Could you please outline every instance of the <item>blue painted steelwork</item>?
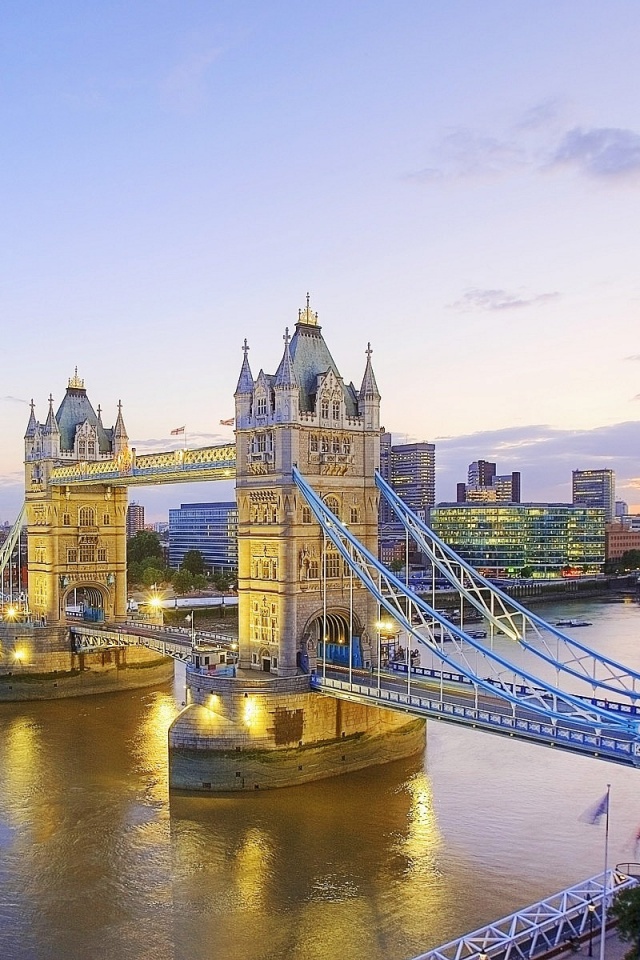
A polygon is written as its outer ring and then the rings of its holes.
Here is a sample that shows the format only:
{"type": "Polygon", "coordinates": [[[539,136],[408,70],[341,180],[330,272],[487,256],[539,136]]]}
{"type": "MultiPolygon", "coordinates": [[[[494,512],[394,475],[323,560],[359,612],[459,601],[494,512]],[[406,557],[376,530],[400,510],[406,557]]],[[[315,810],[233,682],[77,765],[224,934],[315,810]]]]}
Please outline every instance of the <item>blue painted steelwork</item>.
{"type": "MultiPolygon", "coordinates": [[[[512,715],[510,723],[515,730],[518,726],[516,715],[519,708],[534,713],[536,722],[549,725],[551,729],[574,725],[586,738],[604,734],[619,737],[640,749],[640,724],[635,716],[611,710],[600,700],[562,689],[540,677],[530,669],[513,663],[485,643],[448,621],[442,612],[431,606],[378,561],[335,516],[294,467],[293,478],[323,530],[353,572],[408,636],[470,682],[476,697],[475,714],[469,714],[468,721],[478,723],[479,694],[497,697],[511,705],[512,715]],[[452,642],[445,646],[444,637],[452,642]]],[[[413,706],[410,688],[412,673],[407,672],[407,696],[396,698],[398,704],[413,706]]],[[[601,687],[608,693],[609,687],[590,676],[587,685],[591,692],[601,687]]],[[[634,690],[640,689],[640,675],[622,668],[630,679],[634,690]]],[[[369,689],[359,694],[384,698],[379,678],[377,692],[369,689]]],[[[442,710],[446,707],[429,705],[428,710],[442,710]]],[[[597,654],[589,651],[590,658],[597,659],[597,654]]],[[[501,718],[498,725],[503,726],[508,722],[501,718]]],[[[634,754],[633,746],[629,745],[629,753],[634,754]]],[[[616,691],[626,696],[628,690],[616,691]]]]}
{"type": "Polygon", "coordinates": [[[495,632],[517,642],[522,648],[551,666],[560,673],[591,683],[593,691],[598,689],[640,701],[640,675],[622,664],[592,650],[584,644],[575,640],[527,609],[480,574],[449,547],[419,518],[413,514],[381,476],[376,473],[376,484],[409,534],[437,570],[451,585],[487,622],[495,632]]]}
{"type": "Polygon", "coordinates": [[[25,519],[25,504],[23,503],[19,513],[6,539],[0,548],[0,586],[3,582],[3,575],[6,568],[9,563],[19,541],[21,532],[25,519]]]}

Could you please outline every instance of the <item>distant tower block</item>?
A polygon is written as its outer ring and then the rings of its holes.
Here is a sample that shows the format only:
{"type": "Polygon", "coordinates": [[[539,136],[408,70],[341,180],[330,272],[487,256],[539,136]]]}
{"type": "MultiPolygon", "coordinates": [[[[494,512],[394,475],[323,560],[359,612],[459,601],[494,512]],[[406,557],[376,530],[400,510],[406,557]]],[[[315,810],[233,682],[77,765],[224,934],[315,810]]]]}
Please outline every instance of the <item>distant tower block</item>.
{"type": "Polygon", "coordinates": [[[121,465],[131,458],[120,403],[115,426],[106,429],[102,423],[100,406],[95,413],[76,368],[57,413],[53,409],[53,396],[49,397],[48,415],[43,425],[36,421],[33,402],[25,436],[25,493],[28,535],[28,578],[29,604],[33,616],[54,624],[63,620],[67,603],[82,604],[87,619],[117,620],[126,618],[126,525],[127,489],[93,482],[85,486],[53,485],[50,481],[52,468],[81,463],[90,479],[92,465],[99,461],[114,459],[121,465]]]}
{"type": "Polygon", "coordinates": [[[293,338],[285,331],[283,355],[275,375],[260,370],[255,380],[250,369],[247,342],[235,396],[236,412],[240,666],[285,677],[314,668],[319,645],[348,645],[352,625],[354,643],[363,664],[372,660],[370,637],[376,633],[377,604],[354,578],[352,584],[343,560],[330,542],[325,543],[312,514],[292,481],[292,468],[295,464],[336,515],[377,556],[378,524],[378,497],[374,475],[380,456],[380,398],[371,363],[371,348],[367,347],[364,373],[360,389],[345,383],[323,338],[316,312],[311,312],[308,296],[306,308],[300,311],[293,338]],[[325,570],[327,586],[325,599],[322,581],[325,570]],[[353,616],[350,607],[350,588],[353,594],[353,616]]]}

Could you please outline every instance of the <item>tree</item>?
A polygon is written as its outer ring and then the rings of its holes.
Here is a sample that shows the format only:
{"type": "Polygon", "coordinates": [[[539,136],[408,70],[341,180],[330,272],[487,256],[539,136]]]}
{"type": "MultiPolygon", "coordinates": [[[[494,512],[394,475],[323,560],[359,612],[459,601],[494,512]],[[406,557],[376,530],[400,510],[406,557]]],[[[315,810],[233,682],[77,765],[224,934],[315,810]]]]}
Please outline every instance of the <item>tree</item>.
{"type": "Polygon", "coordinates": [[[633,549],[625,552],[620,559],[620,568],[625,571],[634,570],[640,568],[640,550],[633,549]]]}
{"type": "Polygon", "coordinates": [[[190,592],[193,588],[193,575],[187,570],[181,569],[174,574],[172,580],[174,588],[177,594],[185,594],[190,592]]]}
{"type": "Polygon", "coordinates": [[[389,568],[392,572],[398,574],[404,567],[404,562],[398,559],[393,559],[389,564],[389,568]]]}
{"type": "Polygon", "coordinates": [[[188,571],[195,576],[200,575],[204,573],[204,561],[203,554],[197,549],[187,550],[184,556],[180,568],[182,570],[188,571]]]}
{"type": "Polygon", "coordinates": [[[148,558],[157,558],[162,562],[164,557],[162,546],[159,537],[155,532],[143,530],[137,532],[127,543],[127,561],[129,564],[134,563],[139,563],[148,558]]]}
{"type": "Polygon", "coordinates": [[[618,893],[611,908],[610,913],[617,921],[617,929],[620,939],[624,942],[630,942],[634,945],[626,952],[624,960],[635,960],[640,957],[640,885],[632,888],[625,888],[618,893]]]}

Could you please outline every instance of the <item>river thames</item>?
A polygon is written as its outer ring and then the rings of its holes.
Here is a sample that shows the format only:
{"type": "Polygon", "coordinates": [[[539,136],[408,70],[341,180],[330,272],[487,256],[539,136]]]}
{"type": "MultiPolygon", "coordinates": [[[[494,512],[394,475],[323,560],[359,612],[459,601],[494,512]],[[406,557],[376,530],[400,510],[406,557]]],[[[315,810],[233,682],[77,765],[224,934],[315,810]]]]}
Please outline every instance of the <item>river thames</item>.
{"type": "MultiPolygon", "coordinates": [[[[578,817],[611,786],[610,864],[634,859],[634,838],[640,825],[640,771],[430,721],[425,756],[298,788],[230,797],[169,797],[167,782],[167,728],[184,698],[182,674],[172,687],[33,704],[0,704],[0,956],[5,960],[325,960],[405,960],[603,870],[604,827],[582,823],[578,817]]],[[[640,671],[640,606],[636,603],[579,602],[536,607],[547,620],[586,617],[593,625],[573,632],[577,638],[640,671]]]]}

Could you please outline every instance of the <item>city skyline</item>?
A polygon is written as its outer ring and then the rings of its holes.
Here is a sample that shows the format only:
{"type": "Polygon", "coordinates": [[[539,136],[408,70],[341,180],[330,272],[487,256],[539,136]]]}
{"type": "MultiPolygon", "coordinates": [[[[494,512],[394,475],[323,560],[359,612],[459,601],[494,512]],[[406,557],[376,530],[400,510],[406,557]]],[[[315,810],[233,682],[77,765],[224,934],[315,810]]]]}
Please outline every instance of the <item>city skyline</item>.
{"type": "MultiPolygon", "coordinates": [[[[481,457],[522,473],[523,501],[570,502],[571,470],[610,468],[616,473],[616,496],[640,512],[640,355],[634,233],[640,199],[640,108],[629,93],[640,70],[633,40],[640,27],[640,8],[632,2],[565,2],[515,10],[507,1],[488,4],[454,2],[438,9],[415,3],[302,9],[290,2],[214,10],[203,2],[166,6],[112,4],[98,15],[73,1],[37,10],[11,3],[6,16],[5,80],[0,98],[4,129],[2,202],[5,225],[5,278],[0,296],[4,367],[0,414],[0,519],[14,520],[22,500],[23,437],[32,396],[41,421],[51,392],[56,410],[76,365],[94,406],[102,404],[104,424],[114,424],[120,399],[131,444],[141,451],[171,449],[170,430],[185,424],[189,446],[229,440],[233,429],[218,424],[231,416],[243,338],[247,336],[253,373],[276,371],[285,327],[293,327],[307,290],[342,376],[359,384],[369,340],[382,401],[382,423],[398,438],[436,444],[436,501],[452,501],[470,462],[481,457]]],[[[187,496],[185,486],[135,492],[152,523],[181,501],[228,498],[221,485],[187,496]]]]}

